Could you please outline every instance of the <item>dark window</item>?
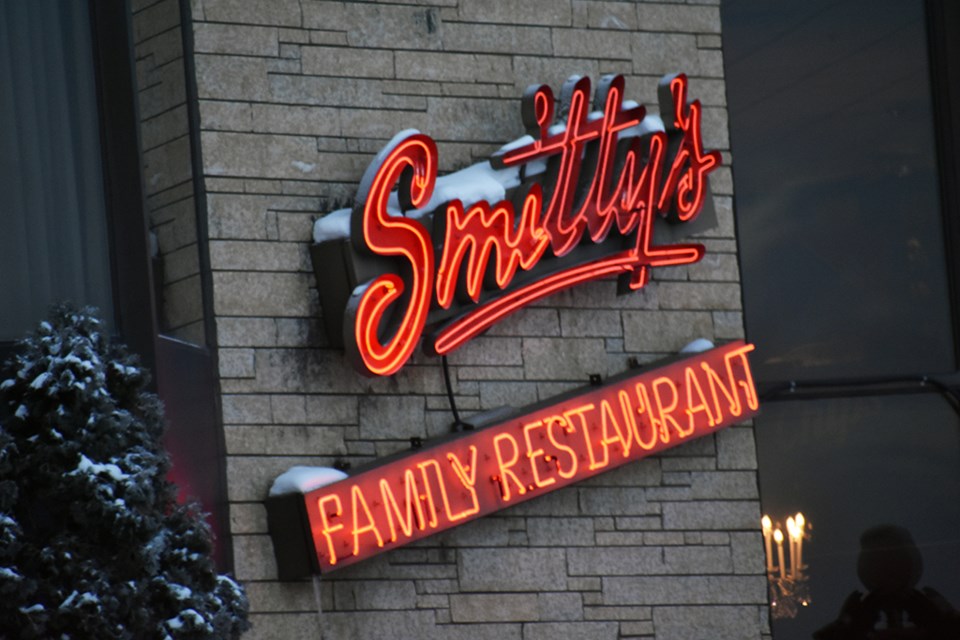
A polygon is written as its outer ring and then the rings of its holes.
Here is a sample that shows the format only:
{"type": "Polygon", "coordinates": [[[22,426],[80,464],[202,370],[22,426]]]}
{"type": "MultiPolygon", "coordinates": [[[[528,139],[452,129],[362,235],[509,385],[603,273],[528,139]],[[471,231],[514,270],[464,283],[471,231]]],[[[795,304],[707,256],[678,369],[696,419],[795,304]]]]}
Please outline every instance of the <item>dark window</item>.
{"type": "MultiPolygon", "coordinates": [[[[762,396],[762,414],[756,422],[762,510],[785,529],[787,517],[801,511],[810,525],[803,546],[803,569],[797,579],[770,573],[774,640],[805,639],[838,619],[845,600],[853,592],[879,594],[878,581],[864,567],[874,566],[883,576],[895,576],[893,555],[875,554],[876,540],[895,540],[901,551],[909,547],[902,532],[909,531],[916,548],[904,554],[923,560],[916,587],[933,587],[956,607],[960,606],[960,430],[957,408],[956,263],[950,240],[956,228],[954,156],[945,133],[960,125],[941,99],[957,76],[939,72],[957,56],[936,46],[958,36],[957,11],[947,10],[953,21],[941,20],[950,3],[897,0],[812,0],[804,3],[764,0],[730,0],[723,3],[724,47],[734,163],[736,210],[748,340],[757,344],[755,369],[762,396]]],[[[897,624],[898,613],[879,615],[877,629],[897,624]]],[[[863,600],[856,605],[865,610],[874,602],[863,600]]],[[[915,624],[903,610],[902,624],[915,624]]]]}
{"type": "Polygon", "coordinates": [[[0,132],[0,190],[4,200],[0,231],[0,296],[5,311],[0,316],[0,340],[15,340],[34,328],[51,303],[68,300],[97,307],[112,326],[113,305],[99,123],[89,8],[86,2],[4,2],[0,4],[0,132]]]}
{"type": "Polygon", "coordinates": [[[780,380],[953,371],[954,365],[923,3],[892,0],[781,2],[734,0],[724,6],[726,64],[728,72],[734,166],[748,332],[757,344],[756,371],[763,379],[780,380]]]}

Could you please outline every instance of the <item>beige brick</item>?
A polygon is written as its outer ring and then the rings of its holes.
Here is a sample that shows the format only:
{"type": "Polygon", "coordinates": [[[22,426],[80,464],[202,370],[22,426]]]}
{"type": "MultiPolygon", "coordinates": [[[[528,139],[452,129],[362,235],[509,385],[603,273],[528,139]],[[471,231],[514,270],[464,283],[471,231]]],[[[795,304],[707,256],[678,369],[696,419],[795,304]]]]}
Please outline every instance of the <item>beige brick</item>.
{"type": "MultiPolygon", "coordinates": [[[[491,25],[472,23],[449,23],[444,25],[444,50],[484,53],[504,54],[549,55],[553,52],[550,29],[541,27],[531,27],[511,25],[491,25]]],[[[500,80],[509,83],[512,79],[511,75],[507,75],[500,80]]]]}
{"type": "Polygon", "coordinates": [[[286,242],[229,241],[214,240],[209,243],[211,267],[216,270],[273,271],[310,271],[310,264],[305,245],[286,242]]]}
{"type": "Polygon", "coordinates": [[[276,330],[275,321],[270,318],[253,318],[217,317],[217,334],[220,345],[224,347],[231,346],[272,346],[276,344],[276,330]]]}
{"type": "Polygon", "coordinates": [[[716,574],[729,574],[733,572],[733,562],[730,548],[726,546],[672,546],[664,549],[665,568],[667,573],[693,575],[716,574]]]}
{"type": "MultiPolygon", "coordinates": [[[[700,604],[761,604],[766,602],[766,580],[765,576],[747,577],[721,576],[649,576],[647,577],[611,577],[603,578],[603,594],[605,603],[615,605],[681,605],[693,602],[700,604]]],[[[653,612],[655,622],[657,609],[653,612]]]]}
{"type": "Polygon", "coordinates": [[[700,606],[655,607],[653,614],[657,637],[667,639],[714,640],[718,638],[734,638],[746,640],[759,640],[761,636],[756,607],[746,606],[735,607],[721,606],[704,607],[700,606]]]}
{"type": "Polygon", "coordinates": [[[420,397],[392,396],[368,396],[360,399],[359,410],[362,439],[390,439],[405,440],[412,436],[424,436],[423,426],[424,400],[420,397]]]}
{"type": "Polygon", "coordinates": [[[220,376],[224,377],[239,378],[245,378],[254,377],[255,373],[255,358],[253,349],[231,349],[221,348],[218,352],[219,370],[220,376]]]}
{"type": "Polygon", "coordinates": [[[244,581],[253,580],[276,580],[277,571],[271,539],[266,535],[241,535],[233,537],[232,542],[234,554],[234,574],[238,580],[244,581]]]}
{"type": "Polygon", "coordinates": [[[475,82],[495,82],[512,76],[511,62],[509,56],[499,55],[397,51],[396,56],[396,77],[417,80],[440,81],[458,81],[469,79],[475,82]]]}
{"type": "Polygon", "coordinates": [[[728,149],[730,146],[727,111],[722,107],[704,107],[702,119],[703,145],[707,149],[728,149]]]}
{"type": "Polygon", "coordinates": [[[714,281],[735,282],[739,281],[739,271],[736,254],[708,253],[700,261],[687,267],[692,281],[714,281]]]}
{"type": "Polygon", "coordinates": [[[443,26],[438,10],[434,7],[403,6],[399,4],[369,3],[310,2],[303,4],[304,25],[309,28],[320,29],[333,29],[346,32],[346,41],[351,47],[388,49],[405,48],[417,50],[440,50],[443,34],[443,26]]]}
{"type": "MultiPolygon", "coordinates": [[[[507,97],[514,99],[516,104],[519,108],[519,98],[527,86],[535,84],[548,84],[557,96],[560,93],[563,82],[574,75],[584,75],[595,81],[599,76],[599,64],[596,59],[567,57],[525,56],[518,55],[513,57],[514,77],[514,85],[507,97]]],[[[631,87],[628,83],[628,97],[632,97],[631,87]]]]}
{"type": "Polygon", "coordinates": [[[249,105],[250,111],[251,125],[249,130],[262,133],[269,133],[314,136],[339,136],[341,132],[340,121],[340,110],[335,108],[265,104],[249,105]]]}
{"type": "Polygon", "coordinates": [[[416,608],[416,591],[412,580],[397,580],[383,581],[361,580],[359,581],[342,581],[334,584],[334,600],[338,608],[343,608],[365,610],[406,610],[416,608]]]}
{"type": "Polygon", "coordinates": [[[480,383],[480,406],[484,409],[492,409],[504,406],[521,407],[535,403],[537,399],[537,388],[535,383],[520,383],[508,381],[491,381],[480,383]]]}
{"type": "Polygon", "coordinates": [[[345,83],[342,78],[283,74],[271,74],[268,80],[270,96],[274,101],[289,104],[359,107],[370,109],[378,108],[396,110],[421,110],[426,108],[426,99],[420,96],[399,95],[395,94],[384,95],[380,81],[360,78],[345,83]]]}
{"type": "Polygon", "coordinates": [[[588,548],[571,548],[567,550],[569,575],[591,575],[595,576],[656,574],[665,572],[662,549],[655,547],[639,547],[631,546],[599,547],[588,548]]]}
{"type": "MultiPolygon", "coordinates": [[[[250,604],[251,612],[286,612],[290,613],[308,611],[316,613],[317,603],[312,581],[283,582],[255,582],[251,581],[244,585],[250,604]]],[[[325,610],[331,609],[333,605],[332,597],[328,595],[324,600],[328,601],[323,604],[325,610]]]]}
{"type": "Polygon", "coordinates": [[[388,78],[394,78],[394,55],[392,51],[338,47],[306,46],[301,49],[302,72],[306,74],[330,76],[388,78]]]}
{"type": "Polygon", "coordinates": [[[734,283],[718,282],[714,283],[694,282],[671,282],[659,284],[659,295],[662,309],[698,310],[703,309],[738,310],[742,308],[739,284],[734,283]]]}
{"type": "Polygon", "coordinates": [[[461,549],[458,555],[458,566],[462,591],[512,592],[549,591],[566,580],[566,566],[565,555],[563,549],[543,548],[505,548],[492,555],[488,549],[461,549]]]}
{"type": "Polygon", "coordinates": [[[742,469],[753,470],[757,469],[756,446],[752,427],[737,427],[722,430],[716,433],[717,455],[717,467],[721,469],[742,469]]]}
{"type": "Polygon", "coordinates": [[[660,75],[671,73],[683,72],[689,75],[700,75],[701,63],[700,52],[697,48],[695,36],[691,35],[643,32],[634,34],[630,41],[634,73],[640,75],[660,75]]]}
{"type": "Polygon", "coordinates": [[[266,456],[262,455],[250,456],[231,455],[227,457],[227,476],[228,496],[231,501],[262,502],[266,500],[270,488],[277,477],[294,466],[333,466],[335,453],[325,451],[323,456],[266,456]]]}
{"type": "Polygon", "coordinates": [[[576,29],[553,29],[553,42],[555,54],[583,58],[594,58],[630,60],[632,56],[631,45],[634,39],[634,34],[617,31],[583,30],[576,29]]]}
{"type": "Polygon", "coordinates": [[[203,9],[206,20],[217,22],[227,22],[257,25],[301,26],[300,2],[296,0],[272,0],[268,3],[250,2],[246,0],[203,0],[203,9]]]}
{"type": "Polygon", "coordinates": [[[761,534],[758,530],[753,532],[735,532],[730,534],[732,555],[734,566],[734,572],[740,574],[763,574],[765,570],[765,552],[761,534]]]}
{"type": "Polygon", "coordinates": [[[574,0],[573,5],[574,18],[573,27],[587,27],[593,29],[628,30],[636,30],[638,26],[636,9],[632,3],[612,2],[603,2],[574,0]]]}
{"type": "Polygon", "coordinates": [[[257,503],[234,503],[229,506],[230,512],[230,531],[235,534],[254,533],[268,533],[268,528],[266,510],[263,504],[257,503]]]}
{"type": "Polygon", "coordinates": [[[669,311],[663,312],[641,311],[623,313],[625,348],[628,351],[674,353],[693,340],[700,337],[713,340],[713,328],[712,317],[709,312],[695,311],[669,311]]]}
{"type": "Polygon", "coordinates": [[[263,101],[270,99],[270,89],[267,72],[267,60],[259,57],[233,57],[204,54],[198,54],[194,57],[196,70],[198,98],[203,99],[211,99],[245,101],[263,101]]]}
{"type": "Polygon", "coordinates": [[[759,506],[756,501],[731,501],[697,501],[681,503],[667,503],[663,505],[663,515],[664,529],[719,529],[754,530],[760,517],[759,506]]]}
{"type": "Polygon", "coordinates": [[[644,488],[624,487],[604,487],[600,488],[579,488],[581,510],[584,514],[593,515],[651,515],[659,513],[659,504],[647,502],[644,488]]]}
{"type": "Polygon", "coordinates": [[[545,622],[543,623],[533,623],[524,625],[524,640],[554,640],[558,638],[575,638],[579,640],[607,640],[618,636],[618,625],[614,622],[545,622]]]}
{"type": "Polygon", "coordinates": [[[516,336],[533,335],[546,337],[560,335],[558,312],[554,309],[541,309],[528,307],[520,310],[494,325],[486,334],[492,336],[516,336]]]}
{"type": "Polygon", "coordinates": [[[606,337],[622,335],[622,326],[619,312],[615,310],[595,310],[565,309],[560,311],[560,318],[562,335],[566,337],[586,337],[601,336],[606,337]]]}
{"type": "MultiPolygon", "coordinates": [[[[487,99],[452,97],[440,99],[431,97],[428,101],[428,123],[431,129],[467,132],[472,139],[489,141],[498,145],[521,135],[521,124],[516,103],[499,99],[487,99]]],[[[441,152],[441,162],[445,150],[450,156],[451,145],[446,144],[441,152]]],[[[455,169],[472,160],[453,160],[453,164],[460,164],[455,169]]]]}
{"type": "Polygon", "coordinates": [[[450,355],[450,363],[454,365],[476,366],[481,365],[492,365],[496,366],[505,365],[519,365],[523,363],[521,351],[521,339],[506,337],[479,337],[472,340],[450,355]]]}
{"type": "Polygon", "coordinates": [[[215,314],[221,315],[276,316],[304,316],[310,312],[310,289],[313,285],[311,274],[295,273],[249,272],[232,271],[213,273],[215,314]]]}
{"type": "Polygon", "coordinates": [[[513,593],[509,594],[476,594],[450,595],[450,602],[451,615],[453,622],[463,623],[486,622],[522,622],[539,620],[538,596],[534,593],[513,593]]]}
{"type": "Polygon", "coordinates": [[[222,24],[196,23],[194,27],[194,43],[195,51],[199,53],[209,53],[260,56],[275,56],[279,55],[278,33],[276,27],[249,26],[234,24],[222,24]]]}
{"type": "Polygon", "coordinates": [[[549,338],[524,338],[522,350],[527,379],[544,379],[587,380],[589,374],[595,373],[606,374],[607,362],[603,340],[592,338],[569,339],[549,338]]]}
{"type": "Polygon", "coordinates": [[[582,517],[529,517],[527,521],[527,530],[529,542],[533,546],[590,546],[594,544],[594,522],[592,518],[582,517]]]}
{"type": "Polygon", "coordinates": [[[511,24],[566,26],[571,24],[572,12],[570,0],[530,0],[520,3],[504,3],[497,0],[471,0],[471,2],[463,3],[460,7],[460,15],[461,19],[472,22],[485,22],[511,24]]]}
{"type": "Polygon", "coordinates": [[[720,13],[719,8],[713,7],[689,6],[670,4],[640,3],[637,7],[640,28],[647,31],[720,33],[720,13]]]}

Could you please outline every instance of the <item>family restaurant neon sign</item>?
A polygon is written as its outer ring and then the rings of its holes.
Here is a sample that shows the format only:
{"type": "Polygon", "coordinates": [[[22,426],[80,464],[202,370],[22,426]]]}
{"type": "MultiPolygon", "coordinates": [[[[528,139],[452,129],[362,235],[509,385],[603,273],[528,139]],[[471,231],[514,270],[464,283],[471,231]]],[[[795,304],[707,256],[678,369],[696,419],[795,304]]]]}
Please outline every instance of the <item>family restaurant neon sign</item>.
{"type": "MultiPolygon", "coordinates": [[[[329,572],[555,490],[710,433],[753,416],[758,409],[758,399],[747,356],[754,345],[736,342],[640,373],[630,372],[599,387],[590,387],[522,411],[519,416],[408,453],[315,490],[293,496],[298,517],[270,517],[275,544],[294,527],[307,537],[305,557],[293,562],[278,562],[282,576],[295,577],[329,572]]],[[[278,513],[268,501],[268,513],[278,513]]]]}
{"type": "Polygon", "coordinates": [[[625,102],[623,76],[604,76],[595,94],[595,111],[590,111],[590,79],[574,76],[565,83],[559,100],[564,122],[555,124],[555,99],[551,89],[544,85],[529,88],[522,99],[522,118],[529,135],[527,143],[500,150],[489,160],[493,170],[521,167],[520,184],[510,198],[491,203],[482,199],[465,205],[461,199],[450,199],[424,215],[406,215],[429,205],[437,182],[438,151],[433,138],[413,130],[397,136],[383,149],[365,173],[350,218],[350,244],[358,262],[375,261],[374,276],[355,283],[349,299],[338,309],[325,309],[325,313],[343,313],[342,340],[350,359],[367,375],[392,375],[407,362],[425,332],[424,349],[432,354],[447,354],[521,307],[573,285],[617,274],[625,291],[645,287],[652,267],[689,264],[700,260],[705,252],[702,244],[654,244],[653,224],[658,216],[672,223],[686,223],[698,217],[708,193],[707,175],[720,165],[720,153],[702,149],[700,101],[688,102],[686,75],[665,76],[658,89],[663,130],[648,130],[641,126],[647,113],[643,106],[625,102]],[[545,164],[545,171],[532,179],[523,170],[537,161],[545,164]]]}

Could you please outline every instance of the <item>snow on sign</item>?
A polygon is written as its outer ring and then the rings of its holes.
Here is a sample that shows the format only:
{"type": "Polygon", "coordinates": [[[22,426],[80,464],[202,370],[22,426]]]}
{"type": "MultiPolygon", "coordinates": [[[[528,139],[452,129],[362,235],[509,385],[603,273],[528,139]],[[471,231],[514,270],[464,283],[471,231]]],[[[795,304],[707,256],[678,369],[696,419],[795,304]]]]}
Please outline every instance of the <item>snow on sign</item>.
{"type": "Polygon", "coordinates": [[[522,100],[522,120],[529,134],[501,148],[487,162],[438,178],[438,149],[431,137],[411,129],[397,134],[371,163],[360,183],[355,207],[330,213],[316,222],[312,255],[330,342],[343,347],[358,370],[367,375],[392,375],[406,363],[420,341],[427,352],[440,355],[451,352],[517,309],[570,286],[617,274],[622,294],[644,287],[652,267],[693,263],[701,259],[705,250],[701,244],[674,242],[676,236],[693,232],[715,223],[706,176],[720,165],[720,153],[702,149],[700,101],[687,102],[687,77],[681,74],[663,77],[657,90],[661,117],[647,115],[644,107],[624,99],[624,77],[607,75],[600,82],[590,111],[591,80],[575,75],[564,84],[559,101],[563,122],[556,122],[554,93],[547,85],[529,87],[522,100]]]}
{"type": "Polygon", "coordinates": [[[754,346],[739,341],[640,371],[630,371],[599,386],[589,386],[516,412],[512,417],[382,460],[346,476],[337,473],[313,484],[292,484],[298,490],[272,491],[266,505],[280,578],[286,580],[332,571],[613,469],[751,417],[758,411],[758,400],[747,356],[754,346]]]}

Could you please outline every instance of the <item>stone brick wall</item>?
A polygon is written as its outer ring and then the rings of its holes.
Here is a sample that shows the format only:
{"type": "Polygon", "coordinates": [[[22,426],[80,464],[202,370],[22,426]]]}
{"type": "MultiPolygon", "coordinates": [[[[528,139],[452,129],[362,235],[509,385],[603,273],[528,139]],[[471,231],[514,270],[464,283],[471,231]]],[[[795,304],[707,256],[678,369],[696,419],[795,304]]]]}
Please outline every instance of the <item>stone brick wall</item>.
{"type": "Polygon", "coordinates": [[[154,250],[154,275],[158,291],[157,300],[162,331],[179,339],[201,345],[205,345],[196,209],[191,161],[181,22],[178,0],[138,0],[132,3],[132,18],[141,127],[140,131],[147,212],[154,250]]]}
{"type": "Polygon", "coordinates": [[[452,423],[438,360],[419,356],[392,379],[363,379],[347,366],[341,352],[327,347],[308,252],[313,220],[352,197],[361,174],[381,146],[400,129],[416,127],[438,141],[442,172],[461,169],[522,134],[519,97],[529,83],[548,83],[557,91],[569,74],[623,73],[628,96],[656,110],[656,83],[664,72],[683,71],[691,77],[690,94],[704,103],[705,146],[722,150],[725,163],[711,178],[719,226],[701,236],[709,255],[697,266],[656,270],[653,283],[637,294],[617,298],[614,281],[602,281],[563,292],[517,314],[450,356],[456,401],[462,413],[533,402],[582,383],[591,373],[612,374],[625,370],[629,356],[646,362],[674,352],[697,336],[719,341],[743,336],[733,219],[719,13],[716,3],[453,0],[345,3],[308,0],[192,0],[192,13],[204,173],[236,571],[251,595],[255,639],[323,636],[341,638],[760,638],[769,634],[752,427],[744,424],[323,578],[318,615],[313,583],[279,583],[262,503],[273,478],[292,465],[331,465],[337,457],[359,464],[408,447],[410,438],[443,435],[452,423]]]}

